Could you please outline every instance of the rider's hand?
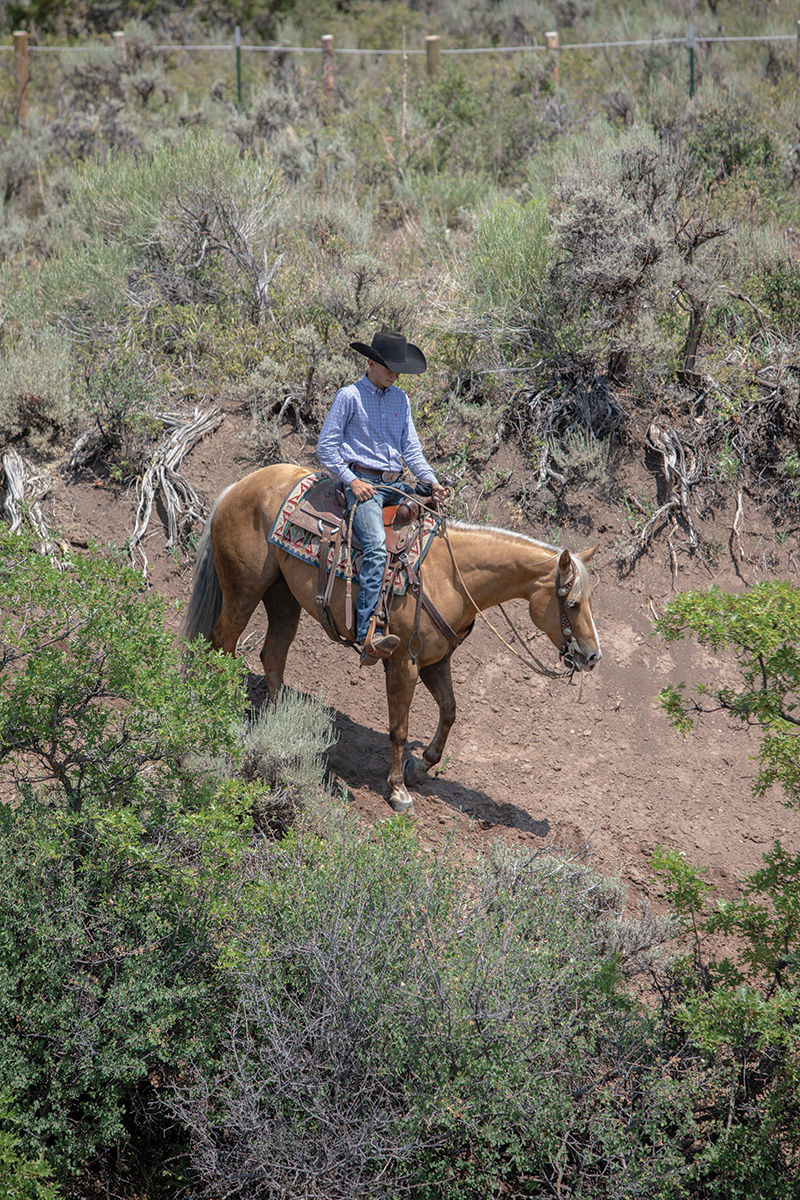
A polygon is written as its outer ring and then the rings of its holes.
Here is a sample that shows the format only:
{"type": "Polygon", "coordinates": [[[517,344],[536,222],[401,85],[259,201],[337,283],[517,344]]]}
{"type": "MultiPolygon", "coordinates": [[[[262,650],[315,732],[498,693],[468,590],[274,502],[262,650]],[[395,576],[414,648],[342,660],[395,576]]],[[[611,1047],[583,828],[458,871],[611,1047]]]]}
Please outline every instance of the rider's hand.
{"type": "Polygon", "coordinates": [[[375,493],[375,488],[367,481],[356,478],[348,485],[357,501],[364,501],[370,499],[375,493]]]}
{"type": "Polygon", "coordinates": [[[435,483],[433,486],[433,499],[438,503],[444,502],[449,493],[449,489],[439,483],[435,483]]]}

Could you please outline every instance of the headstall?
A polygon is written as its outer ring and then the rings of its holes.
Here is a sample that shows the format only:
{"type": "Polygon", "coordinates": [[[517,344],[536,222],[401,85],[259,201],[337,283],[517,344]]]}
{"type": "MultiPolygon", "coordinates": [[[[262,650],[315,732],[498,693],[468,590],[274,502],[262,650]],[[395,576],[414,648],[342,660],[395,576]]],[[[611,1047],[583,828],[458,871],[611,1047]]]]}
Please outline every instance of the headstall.
{"type": "Polygon", "coordinates": [[[573,635],[571,624],[567,614],[565,602],[575,582],[576,576],[574,569],[569,581],[563,585],[561,581],[560,566],[556,572],[555,586],[559,606],[561,630],[564,641],[559,653],[562,658],[567,654],[573,635]]]}

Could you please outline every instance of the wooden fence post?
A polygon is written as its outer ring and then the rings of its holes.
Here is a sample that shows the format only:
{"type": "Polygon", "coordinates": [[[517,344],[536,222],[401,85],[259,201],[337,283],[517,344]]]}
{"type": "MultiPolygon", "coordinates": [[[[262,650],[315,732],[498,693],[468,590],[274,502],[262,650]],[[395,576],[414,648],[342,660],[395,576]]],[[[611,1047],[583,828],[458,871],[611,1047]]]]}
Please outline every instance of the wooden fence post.
{"type": "Polygon", "coordinates": [[[432,80],[435,79],[438,69],[440,58],[440,36],[426,36],[425,40],[427,76],[432,80]]]}
{"type": "Polygon", "coordinates": [[[28,53],[28,36],[27,31],[15,31],[13,35],[15,55],[16,89],[16,109],[17,123],[23,133],[27,133],[28,123],[28,90],[29,76],[28,53]]]}
{"type": "Polygon", "coordinates": [[[553,67],[553,80],[557,86],[559,82],[559,35],[558,31],[549,31],[544,33],[545,43],[548,54],[552,53],[556,55],[553,67]]]}
{"type": "Polygon", "coordinates": [[[332,35],[324,35],[321,40],[322,48],[322,82],[325,99],[329,101],[333,98],[335,84],[334,65],[334,39],[332,35]]]}
{"type": "Polygon", "coordinates": [[[797,40],[796,63],[796,74],[799,80],[800,78],[800,20],[797,20],[797,40]]]}
{"type": "Polygon", "coordinates": [[[117,59],[120,65],[125,67],[127,60],[126,37],[124,31],[116,31],[112,33],[112,38],[116,53],[117,59]]]}

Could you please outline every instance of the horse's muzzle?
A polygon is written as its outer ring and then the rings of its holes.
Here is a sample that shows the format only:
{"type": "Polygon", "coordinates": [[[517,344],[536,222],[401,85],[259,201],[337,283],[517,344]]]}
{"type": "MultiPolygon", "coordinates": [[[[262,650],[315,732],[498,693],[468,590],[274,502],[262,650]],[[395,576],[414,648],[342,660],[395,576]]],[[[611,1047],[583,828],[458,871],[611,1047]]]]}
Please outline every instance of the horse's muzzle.
{"type": "Polygon", "coordinates": [[[571,670],[580,672],[593,670],[602,657],[602,651],[599,649],[586,653],[578,643],[573,641],[566,646],[561,655],[563,663],[571,670]]]}

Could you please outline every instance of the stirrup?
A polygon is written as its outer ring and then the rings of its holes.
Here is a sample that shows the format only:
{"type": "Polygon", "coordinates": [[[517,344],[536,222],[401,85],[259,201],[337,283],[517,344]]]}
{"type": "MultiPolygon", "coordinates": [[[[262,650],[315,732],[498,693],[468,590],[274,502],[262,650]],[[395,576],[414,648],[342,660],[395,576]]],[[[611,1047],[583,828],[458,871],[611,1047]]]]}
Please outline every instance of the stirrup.
{"type": "Polygon", "coordinates": [[[363,641],[362,658],[362,665],[369,665],[380,660],[387,660],[400,643],[400,638],[393,634],[376,634],[377,617],[375,613],[370,622],[366,636],[363,641]]]}

